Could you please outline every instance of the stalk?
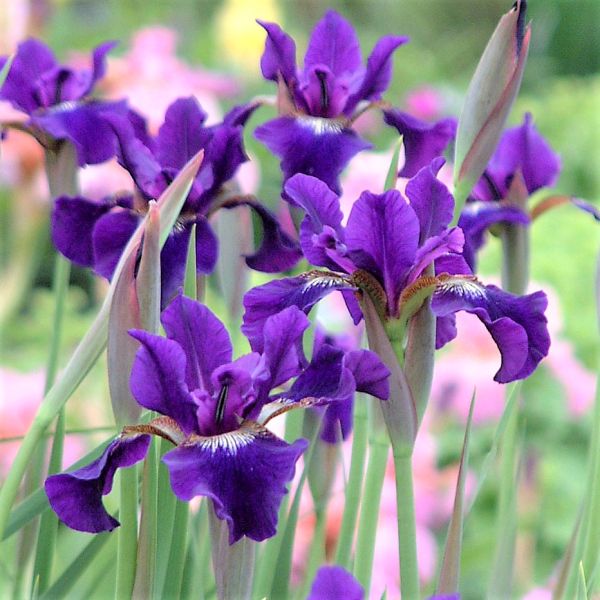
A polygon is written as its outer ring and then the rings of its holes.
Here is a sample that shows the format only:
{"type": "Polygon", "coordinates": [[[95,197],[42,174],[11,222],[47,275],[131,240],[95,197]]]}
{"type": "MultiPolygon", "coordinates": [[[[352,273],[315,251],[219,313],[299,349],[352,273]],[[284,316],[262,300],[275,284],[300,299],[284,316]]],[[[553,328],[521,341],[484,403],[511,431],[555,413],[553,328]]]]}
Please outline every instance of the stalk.
{"type": "Polygon", "coordinates": [[[137,524],[138,494],[137,467],[133,467],[119,470],[120,482],[120,506],[119,519],[121,523],[119,530],[117,558],[117,572],[115,600],[129,600],[132,596],[136,572],[137,546],[137,524]]]}
{"type": "Polygon", "coordinates": [[[387,463],[389,450],[389,442],[378,405],[370,403],[370,415],[369,454],[358,527],[354,568],[354,574],[363,587],[367,596],[369,595],[371,579],[380,502],[387,463]]]}
{"type": "Polygon", "coordinates": [[[367,446],[368,428],[367,398],[359,397],[354,406],[354,416],[352,450],[349,476],[345,492],[345,500],[343,517],[337,546],[335,563],[346,569],[350,568],[352,548],[356,527],[356,523],[360,502],[367,446]]]}

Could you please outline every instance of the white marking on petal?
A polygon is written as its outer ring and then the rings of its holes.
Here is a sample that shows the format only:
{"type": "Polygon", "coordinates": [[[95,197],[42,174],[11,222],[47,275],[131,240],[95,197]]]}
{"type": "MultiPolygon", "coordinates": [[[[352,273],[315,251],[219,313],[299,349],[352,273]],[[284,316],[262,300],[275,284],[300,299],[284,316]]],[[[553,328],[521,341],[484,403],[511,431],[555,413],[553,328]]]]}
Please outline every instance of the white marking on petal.
{"type": "Polygon", "coordinates": [[[343,129],[342,123],[338,120],[309,116],[302,116],[298,118],[298,123],[302,126],[311,130],[317,135],[322,135],[328,133],[341,133],[343,129]]]}
{"type": "Polygon", "coordinates": [[[439,293],[449,293],[458,295],[462,297],[477,298],[486,298],[485,289],[476,280],[464,278],[451,278],[445,280],[439,285],[438,290],[439,293]]]}
{"type": "Polygon", "coordinates": [[[223,451],[231,455],[235,455],[242,448],[252,443],[256,437],[256,434],[246,431],[239,430],[208,437],[203,437],[193,443],[204,449],[208,449],[214,454],[223,451]]]}

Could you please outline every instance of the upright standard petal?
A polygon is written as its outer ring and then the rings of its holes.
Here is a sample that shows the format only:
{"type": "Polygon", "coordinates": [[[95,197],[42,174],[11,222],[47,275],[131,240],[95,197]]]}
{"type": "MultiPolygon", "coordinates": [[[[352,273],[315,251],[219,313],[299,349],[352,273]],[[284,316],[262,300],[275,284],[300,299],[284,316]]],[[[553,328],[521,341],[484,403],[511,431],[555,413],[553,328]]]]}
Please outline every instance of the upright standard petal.
{"type": "Polygon", "coordinates": [[[269,391],[287,381],[292,377],[299,374],[305,361],[302,349],[302,339],[304,332],[310,326],[310,322],[304,313],[295,306],[291,306],[270,317],[265,322],[263,332],[263,354],[266,360],[266,365],[270,372],[268,383],[269,391]]]}
{"type": "Polygon", "coordinates": [[[355,578],[347,571],[339,566],[323,566],[317,572],[307,600],[337,600],[342,598],[345,600],[363,600],[365,596],[363,588],[355,578]]]}
{"type": "Polygon", "coordinates": [[[338,77],[346,73],[352,73],[361,68],[362,62],[359,41],[351,24],[335,11],[330,9],[325,14],[323,18],[315,25],[310,38],[304,61],[305,70],[316,65],[325,65],[338,77]]]}
{"type": "Polygon", "coordinates": [[[141,346],[138,350],[131,370],[130,387],[133,396],[140,405],[174,419],[186,435],[199,431],[196,416],[197,406],[186,384],[186,366],[189,361],[183,349],[177,342],[140,330],[129,330],[130,335],[140,342],[141,346]]]}
{"type": "Polygon", "coordinates": [[[276,24],[257,20],[258,24],[262,26],[267,33],[267,38],[265,44],[265,48],[260,62],[263,78],[277,82],[280,74],[288,86],[296,79],[296,49],[294,40],[276,24]]]}
{"type": "Polygon", "coordinates": [[[297,173],[302,173],[313,176],[324,182],[336,193],[340,194],[339,176],[352,157],[362,150],[370,148],[370,144],[358,136],[351,130],[343,127],[339,121],[317,117],[301,116],[296,118],[290,117],[282,117],[269,121],[256,129],[255,136],[280,158],[285,181],[297,173]]]}
{"type": "Polygon", "coordinates": [[[381,38],[377,43],[367,61],[367,68],[359,89],[351,95],[346,104],[344,112],[349,117],[357,105],[361,100],[375,101],[380,99],[382,94],[387,90],[392,76],[392,62],[391,58],[394,51],[399,47],[409,41],[408,37],[388,35],[381,38]]]}
{"type": "Polygon", "coordinates": [[[276,533],[277,517],[282,498],[287,493],[286,484],[292,480],[295,470],[295,464],[308,445],[306,440],[298,440],[290,445],[270,433],[255,423],[246,422],[241,429],[211,437],[194,438],[164,455],[163,460],[169,471],[171,486],[179,500],[188,501],[197,496],[205,496],[213,500],[217,517],[226,521],[229,527],[229,541],[232,545],[244,535],[256,541],[267,539],[276,533]]]}
{"type": "Polygon", "coordinates": [[[415,212],[397,190],[390,190],[380,195],[363,192],[352,208],[346,229],[346,241],[349,256],[357,267],[370,273],[382,283],[386,293],[390,314],[393,314],[410,268],[414,262],[419,240],[419,223],[415,212]]]}
{"type": "Polygon", "coordinates": [[[253,351],[262,353],[264,349],[264,328],[266,320],[271,316],[290,306],[296,306],[307,314],[316,303],[330,293],[337,290],[353,290],[357,289],[347,279],[334,273],[313,271],[297,277],[275,280],[261,286],[257,286],[246,293],[243,302],[245,309],[243,318],[242,331],[247,338],[253,351]]]}
{"type": "Polygon", "coordinates": [[[547,297],[542,291],[519,297],[508,293],[492,285],[484,286],[472,277],[441,277],[441,283],[432,300],[432,310],[438,317],[444,317],[459,310],[465,310],[477,315],[487,328],[499,348],[502,358],[502,364],[494,379],[502,384],[529,376],[548,352],[550,344],[547,322],[544,313],[547,307],[547,297]]]}
{"type": "Polygon", "coordinates": [[[402,137],[405,151],[405,163],[398,175],[402,177],[412,177],[421,169],[430,164],[433,159],[442,155],[449,143],[455,137],[457,124],[456,119],[448,118],[429,124],[397,109],[384,111],[384,121],[389,125],[395,128],[402,137]]]}
{"type": "Polygon", "coordinates": [[[525,184],[530,195],[539,189],[554,185],[560,172],[560,159],[547,142],[539,133],[533,124],[532,114],[526,113],[523,124],[505,131],[486,169],[486,174],[493,179],[502,199],[506,197],[511,180],[518,169],[521,173],[525,184]]]}
{"type": "Polygon", "coordinates": [[[301,207],[305,211],[306,215],[300,227],[300,240],[303,252],[309,262],[316,266],[322,266],[335,270],[339,270],[346,249],[343,243],[344,233],[341,225],[343,216],[341,211],[338,197],[328,186],[317,178],[302,174],[296,174],[285,183],[285,192],[291,203],[301,207]]]}
{"type": "Polygon", "coordinates": [[[454,205],[453,198],[447,187],[436,177],[445,160],[440,157],[435,159],[428,165],[424,167],[406,184],[406,195],[419,220],[420,226],[419,244],[423,244],[427,238],[442,234],[452,220],[454,205]]]}
{"type": "Polygon", "coordinates": [[[180,170],[200,149],[204,148],[210,139],[210,130],[203,126],[207,116],[194,96],[187,98],[180,98],[175,101],[167,108],[163,125],[160,127],[156,141],[156,155],[161,166],[174,168],[180,170]]]}
{"type": "MultiPolygon", "coordinates": [[[[30,114],[38,108],[45,106],[42,101],[38,84],[39,80],[43,74],[57,67],[56,59],[50,49],[40,41],[33,39],[29,39],[20,43],[6,78],[0,90],[0,99],[8,101],[16,108],[30,114]]],[[[7,57],[1,57],[0,66],[4,67],[7,57]]]]}
{"type": "Polygon", "coordinates": [[[232,347],[229,334],[219,319],[204,305],[180,294],[173,301],[163,312],[161,316],[161,321],[168,337],[176,342],[182,349],[187,359],[185,380],[189,390],[204,389],[210,393],[214,392],[211,377],[214,370],[224,364],[231,362],[232,356],[232,347]]]}
{"type": "Polygon", "coordinates": [[[117,469],[131,466],[140,461],[145,457],[150,441],[150,435],[121,436],[109,444],[100,457],[88,465],[72,472],[49,476],[45,483],[45,490],[52,508],[61,521],[73,529],[84,532],[95,533],[112,530],[121,524],[107,512],[102,503],[102,496],[111,492],[114,475],[117,469]]]}

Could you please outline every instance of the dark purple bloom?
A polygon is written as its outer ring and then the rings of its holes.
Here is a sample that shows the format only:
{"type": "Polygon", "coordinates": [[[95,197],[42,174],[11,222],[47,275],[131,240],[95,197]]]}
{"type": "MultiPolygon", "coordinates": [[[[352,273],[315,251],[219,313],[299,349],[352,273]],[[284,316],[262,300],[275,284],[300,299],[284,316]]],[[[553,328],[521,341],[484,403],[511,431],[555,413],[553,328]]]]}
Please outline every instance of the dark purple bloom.
{"type": "Polygon", "coordinates": [[[278,280],[250,290],[245,297],[244,331],[251,341],[259,336],[265,320],[275,311],[292,304],[307,312],[324,296],[335,290],[343,291],[349,310],[354,317],[360,310],[351,292],[360,290],[369,294],[392,335],[402,337],[409,319],[429,296],[433,296],[432,310],[438,317],[437,346],[441,347],[456,335],[452,314],[459,310],[467,310],[476,314],[489,330],[502,354],[502,365],[496,376],[496,381],[507,382],[528,376],[548,352],[549,340],[544,313],[546,306],[543,292],[517,298],[492,286],[484,286],[474,278],[462,255],[463,235],[460,228],[448,228],[453,212],[453,197],[436,176],[444,159],[436,159],[409,181],[405,191],[410,203],[396,189],[380,194],[363,192],[352,208],[346,227],[342,226],[338,198],[324,183],[305,175],[295,175],[286,185],[287,194],[307,213],[300,227],[300,242],[305,256],[313,265],[326,267],[330,271],[314,271],[298,277],[278,280]]]}
{"type": "MultiPolygon", "coordinates": [[[[110,125],[104,118],[108,115],[126,115],[128,110],[126,101],[112,102],[97,101],[92,98],[93,89],[97,81],[104,76],[106,68],[105,57],[116,43],[106,42],[95,49],[92,56],[92,68],[88,70],[75,70],[58,63],[50,50],[41,41],[30,39],[20,44],[6,79],[0,91],[0,99],[8,101],[16,108],[28,114],[30,118],[24,126],[46,146],[53,144],[60,140],[68,140],[76,147],[79,165],[101,163],[114,156],[116,149],[116,138],[110,125]]],[[[0,57],[0,70],[7,61],[7,57],[0,57]]]]}
{"type": "Polygon", "coordinates": [[[442,155],[449,143],[456,137],[457,120],[453,118],[446,118],[434,123],[424,122],[409,114],[396,109],[384,110],[384,121],[389,125],[394,127],[403,138],[403,144],[405,156],[404,166],[399,173],[399,177],[413,177],[422,168],[430,164],[433,159],[442,155]]]}
{"type": "Polygon", "coordinates": [[[268,34],[261,62],[261,69],[264,77],[279,84],[280,117],[261,126],[256,131],[256,137],[280,158],[285,180],[297,173],[305,173],[320,178],[333,190],[339,192],[339,175],[348,162],[357,152],[371,146],[351,129],[352,120],[363,106],[381,99],[391,80],[392,68],[391,57],[396,48],[407,42],[407,38],[389,35],[379,39],[364,67],[357,37],[350,23],[330,9],[316,25],[310,37],[302,71],[297,68],[295,41],[276,24],[258,21],[268,34]]]}
{"type": "Polygon", "coordinates": [[[163,306],[172,297],[183,280],[188,243],[192,225],[196,224],[196,252],[198,273],[209,274],[214,268],[218,253],[217,239],[207,220],[222,203],[227,208],[246,205],[255,211],[263,223],[264,234],[262,245],[254,255],[246,257],[248,264],[259,270],[284,270],[296,263],[300,256],[297,244],[282,231],[274,215],[256,201],[246,198],[221,202],[226,187],[240,165],[247,160],[243,145],[243,125],[256,106],[252,105],[233,108],[219,125],[204,126],[206,115],[194,97],[176,100],[167,110],[164,123],[155,138],[147,134],[143,123],[133,113],[127,118],[110,118],[110,125],[118,138],[120,164],[131,174],[136,186],[134,195],[115,195],[98,202],[79,197],[61,196],[55,203],[52,218],[52,237],[57,248],[68,258],[79,265],[92,267],[100,275],[111,278],[122,251],[147,210],[149,200],[158,198],[188,161],[200,150],[204,148],[205,156],[176,226],[166,243],[161,255],[162,288],[163,306]]]}
{"type": "Polygon", "coordinates": [[[308,365],[302,350],[302,337],[309,324],[307,317],[294,306],[270,317],[265,323],[260,352],[252,352],[234,360],[229,335],[217,317],[204,305],[180,295],[162,313],[161,320],[167,338],[136,329],[129,332],[141,345],[133,364],[130,385],[133,396],[141,406],[164,415],[144,425],[126,427],[122,436],[112,444],[98,461],[74,473],[52,476],[46,484],[51,504],[63,521],[78,528],[96,532],[114,528],[118,523],[105,514],[100,497],[109,491],[115,469],[143,458],[147,447],[148,433],[160,435],[176,446],[162,458],[169,471],[172,488],[177,498],[188,501],[199,494],[213,500],[216,516],[228,522],[231,544],[245,535],[258,541],[274,536],[280,502],[294,474],[296,462],[308,444],[301,438],[290,445],[269,432],[264,426],[271,418],[294,407],[323,406],[345,399],[358,388],[382,395],[386,392],[386,370],[374,356],[363,357],[323,344],[308,365]],[[141,440],[135,452],[128,447],[130,440],[141,440]]]}
{"type": "Polygon", "coordinates": [[[506,130],[502,136],[497,148],[483,174],[477,183],[462,212],[459,223],[465,234],[465,257],[471,266],[475,268],[475,255],[485,241],[485,231],[497,224],[511,224],[529,225],[530,219],[525,205],[527,198],[540,189],[554,185],[560,172],[560,160],[534,126],[531,114],[527,113],[522,125],[506,130]],[[516,177],[520,179],[523,187],[524,197],[516,201],[510,198],[510,191],[516,177]]]}
{"type": "Polygon", "coordinates": [[[111,491],[115,472],[119,468],[129,467],[140,461],[145,457],[150,441],[150,436],[141,434],[123,434],[108,445],[100,457],[88,465],[75,471],[51,476],[46,480],[45,488],[50,504],[60,519],[72,529],[92,533],[111,530],[119,526],[119,522],[107,512],[102,503],[102,497],[111,491]]]}
{"type": "Polygon", "coordinates": [[[342,598],[345,600],[363,600],[364,596],[364,591],[362,587],[354,577],[347,571],[341,567],[336,565],[320,567],[316,575],[307,600],[337,600],[342,598]]]}

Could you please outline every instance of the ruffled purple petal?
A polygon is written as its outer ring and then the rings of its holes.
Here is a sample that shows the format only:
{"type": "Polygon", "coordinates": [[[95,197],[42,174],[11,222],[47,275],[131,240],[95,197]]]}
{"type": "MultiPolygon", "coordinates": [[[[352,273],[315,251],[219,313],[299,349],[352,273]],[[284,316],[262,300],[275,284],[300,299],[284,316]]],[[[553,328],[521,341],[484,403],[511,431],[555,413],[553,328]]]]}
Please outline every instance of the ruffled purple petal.
{"type": "Polygon", "coordinates": [[[138,134],[147,138],[142,128],[143,122],[137,114],[130,110],[127,117],[112,115],[107,118],[116,136],[117,142],[117,158],[122,167],[128,171],[137,186],[147,199],[157,199],[168,184],[162,174],[161,168],[151,149],[146,144],[147,140],[138,138],[138,134]]]}
{"type": "Polygon", "coordinates": [[[443,158],[439,157],[432,161],[430,165],[423,167],[406,185],[406,195],[419,220],[420,226],[420,245],[429,237],[440,235],[445,230],[452,220],[454,208],[454,199],[444,184],[437,179],[437,174],[445,162],[443,158]]]}
{"type": "Polygon", "coordinates": [[[141,218],[132,211],[125,209],[110,211],[98,219],[92,233],[92,238],[94,258],[94,270],[102,276],[111,279],[117,264],[126,245],[138,226],[141,218]]]}
{"type": "Polygon", "coordinates": [[[297,118],[289,117],[282,117],[269,121],[256,129],[255,137],[265,144],[280,159],[285,181],[297,173],[302,173],[316,177],[325,183],[336,193],[340,194],[339,176],[352,157],[362,150],[370,148],[370,144],[355,134],[352,130],[344,128],[338,121],[316,117],[302,116],[297,118]]]}
{"type": "MultiPolygon", "coordinates": [[[[43,74],[57,67],[57,63],[51,50],[43,43],[34,39],[29,39],[19,44],[7,76],[0,90],[0,99],[8,101],[16,108],[20,109],[29,114],[33,113],[38,108],[46,106],[39,94],[37,83],[43,74]]],[[[0,68],[4,66],[8,57],[1,57],[0,62],[0,68]]]]}
{"type": "Polygon", "coordinates": [[[108,114],[113,114],[125,116],[128,110],[126,101],[112,102],[105,102],[96,101],[88,103],[74,105],[60,105],[43,113],[32,116],[32,123],[45,131],[57,140],[68,139],[75,147],[77,152],[79,165],[102,163],[114,156],[117,150],[117,142],[113,128],[104,117],[108,114]]]}
{"type": "Polygon", "coordinates": [[[180,446],[164,455],[163,460],[169,471],[171,486],[176,496],[183,501],[188,501],[197,496],[205,496],[213,500],[216,516],[226,521],[229,527],[229,543],[233,544],[244,535],[259,542],[276,534],[278,512],[283,496],[287,493],[286,484],[292,480],[295,470],[295,464],[308,445],[307,441],[300,439],[290,445],[271,434],[264,428],[247,426],[239,430],[212,437],[199,438],[196,442],[180,446]]]}
{"type": "Polygon", "coordinates": [[[338,600],[343,598],[345,600],[363,600],[365,596],[363,588],[355,578],[347,571],[339,566],[322,566],[317,572],[307,600],[338,600]]]}
{"type": "Polygon", "coordinates": [[[296,49],[294,40],[276,24],[257,20],[257,23],[263,27],[267,33],[264,51],[260,63],[262,74],[265,79],[277,82],[279,73],[289,86],[296,77],[296,49]]]}
{"type": "Polygon", "coordinates": [[[409,41],[409,37],[388,35],[378,40],[376,45],[368,58],[366,72],[360,86],[359,90],[352,94],[348,100],[345,107],[344,113],[349,116],[360,101],[364,100],[373,101],[379,100],[388,87],[390,83],[392,75],[392,54],[399,47],[409,41]]]}
{"type": "Polygon", "coordinates": [[[106,57],[107,53],[111,51],[116,46],[118,42],[114,41],[108,41],[101,44],[95,48],[92,54],[92,69],[87,87],[83,92],[80,97],[86,96],[91,93],[97,81],[104,77],[107,68],[106,57]]]}
{"type": "Polygon", "coordinates": [[[130,389],[137,402],[144,407],[158,412],[175,420],[186,435],[197,431],[196,405],[186,382],[186,374],[193,357],[187,357],[182,347],[175,341],[140,330],[129,330],[130,335],[141,343],[141,347],[137,351],[132,368],[130,380],[130,389]]]}
{"type": "Polygon", "coordinates": [[[430,164],[434,158],[441,156],[450,141],[455,138],[457,123],[453,118],[444,119],[432,124],[427,123],[396,109],[384,111],[384,121],[389,125],[395,127],[399,134],[403,136],[403,143],[405,151],[405,164],[399,173],[400,177],[412,177],[422,168],[430,164]]]}
{"type": "Polygon", "coordinates": [[[230,204],[226,204],[222,207],[229,209],[245,205],[252,209],[261,221],[262,227],[262,236],[259,248],[252,254],[245,257],[246,265],[255,270],[270,273],[286,271],[294,267],[302,257],[302,253],[296,241],[283,230],[276,216],[261,203],[251,200],[241,200],[230,204]]]}
{"type": "Polygon", "coordinates": [[[355,380],[357,391],[367,393],[382,400],[387,400],[389,397],[389,377],[390,373],[389,369],[385,366],[376,353],[368,350],[356,350],[345,353],[344,366],[351,371],[355,380]]]}
{"type": "Polygon", "coordinates": [[[464,231],[465,241],[463,249],[463,256],[473,270],[475,270],[477,252],[484,245],[486,231],[493,225],[499,223],[512,223],[524,225],[530,225],[530,218],[522,209],[515,205],[492,201],[473,201],[466,203],[461,213],[458,225],[464,231]]]}
{"type": "Polygon", "coordinates": [[[167,108],[163,125],[160,127],[156,141],[156,157],[161,166],[179,170],[201,149],[206,146],[211,137],[210,130],[203,126],[207,116],[194,96],[186,98],[180,98],[175,101],[167,108]]]}
{"type": "Polygon", "coordinates": [[[354,290],[355,288],[343,278],[325,274],[321,275],[310,274],[298,277],[275,280],[261,286],[255,287],[246,293],[243,300],[245,311],[243,318],[242,331],[247,338],[253,351],[262,353],[264,346],[264,328],[266,320],[271,316],[290,306],[296,306],[307,314],[317,302],[335,290],[354,290]]]}
{"type": "Polygon", "coordinates": [[[71,528],[83,532],[96,533],[112,530],[121,524],[107,512],[102,503],[102,496],[111,492],[114,475],[117,469],[131,466],[140,461],[145,457],[150,441],[150,435],[139,435],[132,437],[120,437],[109,444],[100,457],[88,465],[70,473],[64,473],[48,477],[45,483],[45,490],[52,508],[62,522],[71,528]]]}
{"type": "Polygon", "coordinates": [[[92,236],[93,229],[97,221],[111,209],[112,205],[107,202],[97,202],[81,197],[73,197],[61,196],[55,200],[52,211],[51,222],[51,233],[53,242],[57,249],[67,258],[76,264],[87,267],[92,267],[94,263],[92,236]]]}
{"type": "Polygon", "coordinates": [[[523,296],[514,296],[492,285],[484,286],[472,278],[446,278],[434,294],[432,301],[432,310],[438,316],[443,317],[462,309],[477,315],[487,328],[499,348],[503,363],[493,379],[501,383],[525,378],[533,372],[539,363],[548,353],[550,342],[547,326],[547,320],[544,313],[547,307],[547,297],[542,291],[523,296]]]}
{"type": "Polygon", "coordinates": [[[182,349],[187,359],[185,381],[190,390],[200,388],[212,393],[214,390],[211,381],[211,375],[216,368],[232,361],[232,347],[229,334],[221,322],[206,306],[187,297],[179,294],[163,312],[161,316],[161,321],[169,339],[174,340],[182,349]]]}
{"type": "Polygon", "coordinates": [[[419,237],[419,222],[414,211],[397,190],[390,190],[379,196],[365,191],[355,203],[350,214],[345,233],[349,256],[357,267],[371,273],[382,283],[386,293],[391,313],[396,305],[408,273],[415,259],[419,237]]]}

